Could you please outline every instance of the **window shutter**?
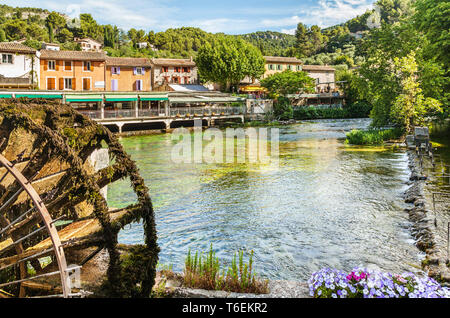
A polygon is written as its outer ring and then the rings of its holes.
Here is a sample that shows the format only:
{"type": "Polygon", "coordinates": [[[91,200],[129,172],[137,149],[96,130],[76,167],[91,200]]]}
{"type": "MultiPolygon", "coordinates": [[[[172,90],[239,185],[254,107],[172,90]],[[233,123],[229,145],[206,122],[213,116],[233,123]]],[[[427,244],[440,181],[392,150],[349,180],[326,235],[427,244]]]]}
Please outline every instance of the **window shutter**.
{"type": "Polygon", "coordinates": [[[117,74],[120,74],[120,67],[117,67],[117,74]]]}
{"type": "Polygon", "coordinates": [[[145,75],[145,68],[143,66],[142,71],[142,75],[145,75]]]}
{"type": "Polygon", "coordinates": [[[136,75],[137,73],[137,69],[135,66],[133,69],[133,74],[136,75]]]}
{"type": "Polygon", "coordinates": [[[58,71],[59,71],[59,61],[55,61],[55,70],[58,71]]]}
{"type": "Polygon", "coordinates": [[[47,71],[48,69],[48,61],[45,61],[44,66],[44,71],[47,71]]]}
{"type": "Polygon", "coordinates": [[[91,65],[90,71],[94,71],[94,63],[93,62],[89,63],[91,64],[90,67],[91,65]]]}
{"type": "Polygon", "coordinates": [[[72,90],[76,90],[76,78],[72,78],[72,90]]]}
{"type": "Polygon", "coordinates": [[[64,90],[64,78],[59,78],[59,90],[64,90]]]}

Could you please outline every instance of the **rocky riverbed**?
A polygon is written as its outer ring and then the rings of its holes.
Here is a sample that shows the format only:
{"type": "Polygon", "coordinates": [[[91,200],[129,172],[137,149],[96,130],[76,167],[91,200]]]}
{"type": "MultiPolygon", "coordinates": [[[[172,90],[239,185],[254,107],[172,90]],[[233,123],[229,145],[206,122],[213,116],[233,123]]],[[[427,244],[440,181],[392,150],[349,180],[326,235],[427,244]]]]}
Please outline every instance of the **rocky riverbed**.
{"type": "MultiPolygon", "coordinates": [[[[416,246],[426,253],[426,257],[422,264],[424,270],[433,278],[445,285],[450,285],[450,271],[447,256],[447,252],[443,247],[442,241],[445,239],[437,234],[437,229],[438,225],[447,224],[441,219],[445,217],[438,213],[434,213],[432,206],[432,202],[426,190],[428,176],[423,175],[420,166],[420,159],[414,150],[408,150],[409,167],[411,171],[410,186],[405,193],[405,202],[411,204],[411,207],[406,209],[410,219],[413,223],[412,230],[412,234],[416,240],[416,246]]],[[[423,160],[428,160],[425,156],[423,160]]],[[[426,162],[421,164],[428,164],[426,162]]]]}

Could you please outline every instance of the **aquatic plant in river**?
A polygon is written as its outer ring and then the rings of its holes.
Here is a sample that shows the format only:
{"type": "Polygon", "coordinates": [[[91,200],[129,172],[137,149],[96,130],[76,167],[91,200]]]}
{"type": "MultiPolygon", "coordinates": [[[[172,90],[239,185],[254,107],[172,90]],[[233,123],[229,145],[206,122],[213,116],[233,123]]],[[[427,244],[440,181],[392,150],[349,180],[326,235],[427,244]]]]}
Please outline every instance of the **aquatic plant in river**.
{"type": "Polygon", "coordinates": [[[429,277],[420,277],[408,272],[400,275],[362,268],[355,268],[349,273],[340,270],[328,268],[324,268],[317,272],[313,273],[308,282],[310,291],[310,295],[316,298],[450,298],[450,289],[442,286],[436,281],[429,277]]]}

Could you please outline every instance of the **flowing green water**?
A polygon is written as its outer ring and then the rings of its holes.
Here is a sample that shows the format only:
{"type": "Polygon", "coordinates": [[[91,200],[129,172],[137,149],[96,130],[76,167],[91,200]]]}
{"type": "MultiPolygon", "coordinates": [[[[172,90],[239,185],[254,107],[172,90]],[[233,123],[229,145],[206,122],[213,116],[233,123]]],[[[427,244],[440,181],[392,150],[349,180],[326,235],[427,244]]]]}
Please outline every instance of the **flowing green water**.
{"type": "MultiPolygon", "coordinates": [[[[281,128],[279,148],[280,155],[279,168],[274,169],[262,164],[176,164],[171,161],[170,154],[174,143],[169,134],[121,138],[124,148],[137,163],[150,191],[155,208],[161,264],[172,264],[175,270],[182,271],[187,250],[207,250],[211,242],[219,257],[229,261],[237,249],[255,252],[255,266],[260,275],[273,279],[307,280],[312,272],[326,266],[349,269],[355,266],[374,264],[385,270],[400,272],[407,270],[416,271],[423,256],[414,245],[409,229],[410,225],[402,198],[409,176],[406,153],[378,147],[367,148],[347,146],[342,139],[348,130],[368,127],[368,119],[352,120],[323,120],[298,124],[281,128]]],[[[108,190],[108,201],[111,206],[120,207],[135,201],[127,180],[115,182],[108,190]]],[[[119,242],[134,244],[143,242],[143,230],[141,224],[133,224],[120,232],[119,242]]]]}

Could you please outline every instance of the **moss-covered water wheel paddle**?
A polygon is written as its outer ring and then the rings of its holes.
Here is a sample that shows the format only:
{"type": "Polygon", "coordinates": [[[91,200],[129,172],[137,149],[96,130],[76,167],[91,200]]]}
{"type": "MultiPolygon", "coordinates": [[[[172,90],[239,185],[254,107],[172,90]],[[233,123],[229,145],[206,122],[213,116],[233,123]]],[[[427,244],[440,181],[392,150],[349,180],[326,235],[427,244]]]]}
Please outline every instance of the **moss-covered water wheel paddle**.
{"type": "MultiPolygon", "coordinates": [[[[0,102],[0,297],[74,297],[89,294],[105,297],[149,297],[154,283],[159,251],[152,204],[147,188],[134,162],[125,152],[115,136],[108,130],[66,105],[37,99],[18,99],[0,102]],[[137,198],[135,203],[124,208],[116,209],[109,207],[101,191],[107,185],[127,177],[137,198]],[[129,256],[120,256],[117,240],[119,232],[125,225],[142,220],[145,236],[145,245],[132,248],[129,256]],[[110,164],[96,171],[90,158],[94,152],[102,148],[107,149],[110,164]],[[104,271],[88,271],[90,261],[101,255],[105,255],[103,259],[107,265],[104,271]],[[81,286],[74,287],[69,274],[77,269],[67,264],[74,264],[81,267],[81,286]]],[[[95,264],[92,268],[102,267],[95,264]]]]}

